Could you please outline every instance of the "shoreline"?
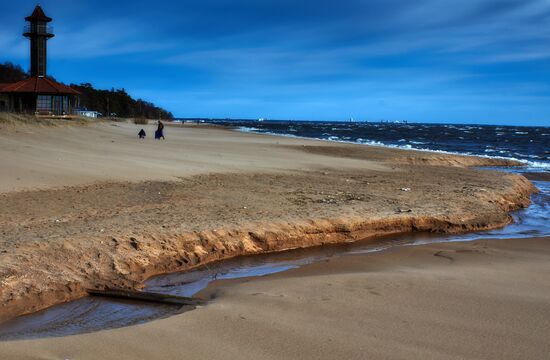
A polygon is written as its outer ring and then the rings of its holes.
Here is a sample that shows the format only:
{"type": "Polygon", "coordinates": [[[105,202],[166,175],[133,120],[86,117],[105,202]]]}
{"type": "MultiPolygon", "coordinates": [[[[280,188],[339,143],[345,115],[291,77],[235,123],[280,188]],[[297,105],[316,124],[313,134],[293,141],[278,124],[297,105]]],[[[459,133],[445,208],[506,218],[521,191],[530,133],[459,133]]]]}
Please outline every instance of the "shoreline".
{"type": "MultiPolygon", "coordinates": [[[[487,159],[488,165],[485,166],[520,168],[524,168],[529,167],[541,170],[545,172],[550,168],[547,164],[535,161],[526,160],[510,157],[493,155],[475,154],[463,153],[457,152],[433,149],[384,144],[377,141],[367,142],[363,142],[327,139],[295,135],[291,134],[268,132],[264,132],[253,130],[245,130],[238,126],[237,127],[226,125],[227,129],[244,133],[271,136],[308,140],[314,140],[323,142],[376,147],[387,149],[396,149],[405,151],[420,152],[431,154],[449,155],[453,156],[466,158],[470,157],[479,159],[480,158],[487,159]]],[[[212,124],[214,126],[225,126],[212,124]]],[[[475,162],[476,160],[471,161],[475,162]]]]}
{"type": "MultiPolygon", "coordinates": [[[[314,141],[290,140],[282,144],[266,136],[219,133],[217,129],[187,129],[181,130],[222,143],[217,151],[239,151],[228,163],[247,159],[249,151],[263,152],[258,142],[268,147],[269,152],[258,157],[264,167],[252,166],[247,171],[218,173],[219,156],[206,153],[214,167],[203,176],[184,169],[185,178],[177,182],[160,182],[114,183],[66,187],[61,190],[42,190],[2,193],[9,207],[1,217],[0,230],[11,237],[4,240],[2,258],[5,262],[0,272],[2,308],[0,314],[1,321],[84,296],[84,289],[109,287],[141,288],[144,280],[159,274],[184,270],[230,257],[372,238],[384,235],[415,231],[454,233],[497,228],[510,223],[509,211],[528,206],[530,193],[537,191],[530,182],[521,176],[507,174],[496,179],[493,173],[457,167],[463,159],[453,156],[434,156],[419,152],[403,155],[402,151],[339,145],[319,146],[314,141]],[[281,166],[289,155],[308,166],[305,171],[281,166]],[[45,213],[28,207],[34,202],[52,203],[53,210],[45,213]],[[232,145],[233,138],[245,144],[232,145]],[[48,241],[34,241],[36,236],[48,241]]],[[[88,130],[110,135],[106,124],[88,130]]],[[[129,149],[141,150],[129,143],[129,149]]]]}
{"type": "Polygon", "coordinates": [[[395,358],[422,359],[434,357],[445,359],[463,358],[510,359],[519,357],[542,358],[550,351],[545,320],[550,313],[547,274],[550,267],[550,237],[538,238],[483,240],[393,247],[379,252],[339,256],[267,276],[216,281],[200,292],[201,296],[211,299],[208,305],[189,312],[138,325],[72,336],[0,342],[0,350],[7,359],[29,359],[38,357],[95,359],[148,359],[152,356],[172,358],[183,352],[198,353],[211,359],[259,359],[294,358],[306,355],[317,358],[395,358]]]}

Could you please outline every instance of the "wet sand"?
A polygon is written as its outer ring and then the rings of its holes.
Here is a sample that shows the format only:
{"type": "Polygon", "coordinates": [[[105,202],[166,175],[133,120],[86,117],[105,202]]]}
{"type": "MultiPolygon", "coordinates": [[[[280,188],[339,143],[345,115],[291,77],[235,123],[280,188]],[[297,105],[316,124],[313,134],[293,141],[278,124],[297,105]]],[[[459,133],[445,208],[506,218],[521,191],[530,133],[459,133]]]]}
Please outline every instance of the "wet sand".
{"type": "Polygon", "coordinates": [[[546,359],[550,349],[550,277],[550,238],[494,240],[398,247],[383,252],[337,258],[281,273],[260,278],[218,281],[201,293],[213,300],[207,306],[170,318],[132,327],[62,338],[0,343],[2,359],[173,359],[187,357],[218,359],[427,359],[546,359]]]}
{"type": "Polygon", "coordinates": [[[550,173],[546,172],[542,173],[543,172],[524,172],[526,173],[521,174],[527,178],[527,179],[535,181],[546,181],[546,182],[550,181],[550,173]]]}

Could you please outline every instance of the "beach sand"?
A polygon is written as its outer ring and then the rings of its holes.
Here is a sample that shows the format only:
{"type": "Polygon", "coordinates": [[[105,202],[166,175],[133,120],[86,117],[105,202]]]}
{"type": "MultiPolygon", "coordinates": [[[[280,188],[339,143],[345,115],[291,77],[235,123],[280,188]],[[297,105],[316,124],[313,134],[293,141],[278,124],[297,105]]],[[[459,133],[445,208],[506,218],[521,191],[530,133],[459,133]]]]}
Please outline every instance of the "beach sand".
{"type": "Polygon", "coordinates": [[[204,359],[547,359],[550,349],[550,238],[495,240],[396,247],[383,252],[341,257],[281,273],[260,278],[218,281],[200,294],[213,299],[209,304],[191,312],[137,326],[69,337],[15,342],[0,342],[1,359],[167,359],[197,358],[204,359]]]}
{"type": "Polygon", "coordinates": [[[466,168],[474,166],[514,165],[504,160],[460,156],[241,133],[212,126],[167,126],[165,141],[137,140],[137,133],[143,126],[150,135],[155,125],[139,126],[128,123],[101,122],[87,125],[69,126],[8,125],[3,127],[0,137],[0,249],[0,321],[84,296],[87,288],[117,287],[139,289],[145,279],[157,274],[184,270],[229,257],[374,238],[383,235],[420,231],[455,233],[501,227],[512,221],[508,211],[528,206],[534,186],[523,176],[466,168]]]}
{"type": "Polygon", "coordinates": [[[287,173],[291,171],[318,171],[326,169],[353,169],[391,171],[395,164],[423,164],[469,166],[485,165],[490,166],[507,165],[513,163],[505,160],[459,156],[354,145],[262,135],[239,133],[222,127],[189,125],[183,126],[166,124],[167,141],[155,141],[151,138],[156,125],[137,125],[119,122],[94,124],[71,126],[9,126],[0,124],[0,193],[18,190],[61,188],[66,186],[118,181],[177,181],[181,178],[200,174],[223,173],[287,173]],[[142,127],[147,131],[148,139],[139,142],[136,135],[142,127]]]}

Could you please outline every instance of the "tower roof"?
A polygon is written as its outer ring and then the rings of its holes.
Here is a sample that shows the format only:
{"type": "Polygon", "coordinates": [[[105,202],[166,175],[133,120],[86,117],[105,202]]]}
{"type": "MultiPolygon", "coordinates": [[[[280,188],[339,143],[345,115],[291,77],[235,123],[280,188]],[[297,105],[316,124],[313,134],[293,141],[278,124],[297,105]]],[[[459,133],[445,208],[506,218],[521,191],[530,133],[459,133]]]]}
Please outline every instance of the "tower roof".
{"type": "Polygon", "coordinates": [[[40,5],[37,5],[31,15],[25,18],[26,21],[38,21],[51,22],[53,18],[47,17],[40,5]]]}
{"type": "Polygon", "coordinates": [[[0,93],[32,93],[50,95],[79,95],[80,93],[66,85],[57,82],[47,77],[31,77],[13,84],[3,84],[0,87],[0,93]]]}

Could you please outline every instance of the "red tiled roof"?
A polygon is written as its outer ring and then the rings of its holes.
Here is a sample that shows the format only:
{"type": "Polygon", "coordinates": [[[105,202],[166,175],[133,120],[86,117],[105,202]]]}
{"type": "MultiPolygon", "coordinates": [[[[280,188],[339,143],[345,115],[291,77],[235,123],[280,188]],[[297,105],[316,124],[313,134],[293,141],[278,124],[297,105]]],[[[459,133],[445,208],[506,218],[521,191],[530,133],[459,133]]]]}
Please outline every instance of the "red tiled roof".
{"type": "Polygon", "coordinates": [[[46,16],[40,5],[37,5],[31,15],[25,18],[26,21],[34,21],[32,20],[39,21],[49,22],[53,20],[50,17],[46,16]]]}
{"type": "Polygon", "coordinates": [[[67,86],[46,77],[32,77],[12,84],[6,84],[0,85],[0,92],[5,93],[36,93],[57,95],[55,94],[64,95],[79,95],[79,92],[67,86]]]}

